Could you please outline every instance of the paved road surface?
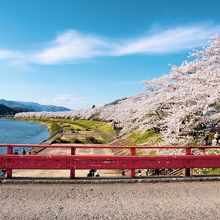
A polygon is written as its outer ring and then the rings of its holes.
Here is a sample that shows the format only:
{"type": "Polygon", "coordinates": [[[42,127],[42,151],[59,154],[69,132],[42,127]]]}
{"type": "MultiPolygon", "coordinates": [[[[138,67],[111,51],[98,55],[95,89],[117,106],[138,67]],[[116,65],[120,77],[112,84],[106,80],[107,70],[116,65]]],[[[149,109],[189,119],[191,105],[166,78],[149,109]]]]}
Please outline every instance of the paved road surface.
{"type": "Polygon", "coordinates": [[[220,182],[193,182],[189,183],[165,183],[149,184],[139,183],[133,184],[96,184],[50,185],[0,185],[0,206],[1,208],[0,219],[45,219],[49,220],[56,219],[81,219],[79,220],[88,219],[150,219],[202,219],[207,220],[212,219],[219,219],[220,215],[220,182]]]}

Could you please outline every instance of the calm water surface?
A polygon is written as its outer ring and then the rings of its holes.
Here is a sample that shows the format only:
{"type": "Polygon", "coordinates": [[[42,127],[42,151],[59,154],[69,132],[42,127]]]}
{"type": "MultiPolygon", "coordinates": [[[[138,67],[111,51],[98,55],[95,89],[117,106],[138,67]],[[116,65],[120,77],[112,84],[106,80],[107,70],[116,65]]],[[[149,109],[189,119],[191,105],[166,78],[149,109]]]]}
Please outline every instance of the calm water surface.
{"type": "MultiPolygon", "coordinates": [[[[38,144],[47,139],[50,135],[50,134],[47,127],[36,123],[19,121],[4,119],[0,119],[0,143],[15,143],[20,144],[24,143],[29,144],[38,144]]],[[[4,153],[5,152],[5,148],[0,148],[0,153],[4,153]]]]}

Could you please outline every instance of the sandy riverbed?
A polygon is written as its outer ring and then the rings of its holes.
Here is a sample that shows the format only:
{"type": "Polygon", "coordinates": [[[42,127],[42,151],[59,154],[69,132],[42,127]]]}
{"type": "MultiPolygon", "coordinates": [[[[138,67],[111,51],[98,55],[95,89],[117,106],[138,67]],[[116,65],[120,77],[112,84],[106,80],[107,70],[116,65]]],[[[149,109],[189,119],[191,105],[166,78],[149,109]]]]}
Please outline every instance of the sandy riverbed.
{"type": "Polygon", "coordinates": [[[0,198],[1,214],[0,219],[29,219],[45,219],[49,220],[56,219],[65,220],[74,219],[141,219],[202,219],[206,220],[219,219],[220,213],[220,182],[191,182],[189,183],[166,183],[148,184],[141,183],[131,184],[96,184],[50,185],[0,185],[0,198]]]}

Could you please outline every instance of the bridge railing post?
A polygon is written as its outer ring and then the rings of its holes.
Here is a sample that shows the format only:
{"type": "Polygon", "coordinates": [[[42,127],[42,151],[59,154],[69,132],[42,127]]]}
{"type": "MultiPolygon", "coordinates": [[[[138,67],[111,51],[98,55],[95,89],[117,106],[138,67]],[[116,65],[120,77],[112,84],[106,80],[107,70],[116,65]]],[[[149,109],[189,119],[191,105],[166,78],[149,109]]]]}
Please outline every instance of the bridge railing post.
{"type": "MultiPolygon", "coordinates": [[[[191,175],[190,168],[186,168],[185,171],[185,176],[189,177],[191,175]]],[[[191,155],[191,147],[187,147],[185,151],[186,156],[187,155],[191,155]]]]}
{"type": "MultiPolygon", "coordinates": [[[[131,156],[135,156],[136,154],[136,148],[131,148],[131,156]]],[[[135,169],[131,169],[131,178],[135,178],[135,169]]]]}
{"type": "MultiPolygon", "coordinates": [[[[6,172],[6,177],[8,178],[12,178],[12,169],[7,169],[6,172]]],[[[10,145],[8,145],[7,148],[7,154],[13,154],[13,147],[10,145]]]]}
{"type": "MultiPolygon", "coordinates": [[[[70,179],[76,178],[75,177],[75,169],[71,169],[70,172],[70,179]]],[[[76,148],[71,148],[71,155],[75,155],[76,153],[76,148]]]]}

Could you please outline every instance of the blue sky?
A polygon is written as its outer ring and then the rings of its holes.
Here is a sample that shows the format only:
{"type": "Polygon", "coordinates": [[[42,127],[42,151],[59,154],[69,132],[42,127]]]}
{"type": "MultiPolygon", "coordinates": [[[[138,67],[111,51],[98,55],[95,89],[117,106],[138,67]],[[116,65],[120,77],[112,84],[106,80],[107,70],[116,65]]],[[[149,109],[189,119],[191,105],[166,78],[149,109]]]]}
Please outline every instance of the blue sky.
{"type": "Polygon", "coordinates": [[[33,101],[45,104],[62,105],[73,109],[90,107],[94,104],[101,105],[116,99],[133,95],[144,91],[144,86],[139,82],[159,76],[168,72],[170,68],[168,64],[179,65],[193,48],[198,48],[208,45],[210,41],[209,37],[220,34],[220,0],[214,0],[178,0],[65,0],[0,0],[0,98],[11,100],[33,101]]]}

